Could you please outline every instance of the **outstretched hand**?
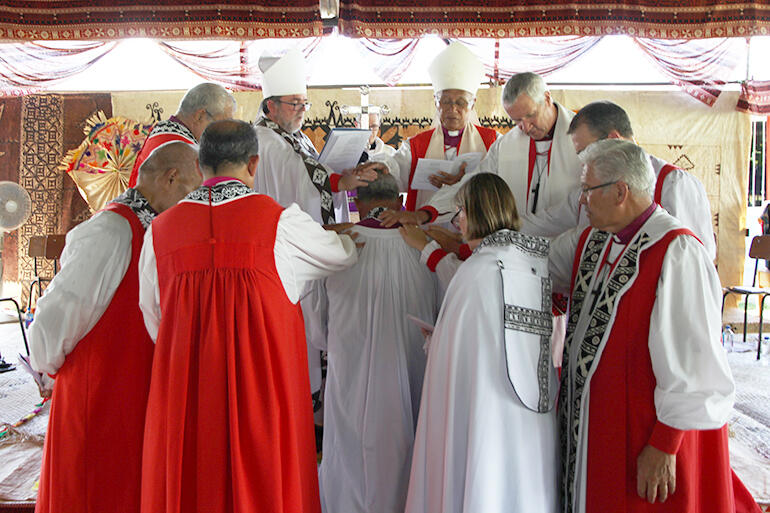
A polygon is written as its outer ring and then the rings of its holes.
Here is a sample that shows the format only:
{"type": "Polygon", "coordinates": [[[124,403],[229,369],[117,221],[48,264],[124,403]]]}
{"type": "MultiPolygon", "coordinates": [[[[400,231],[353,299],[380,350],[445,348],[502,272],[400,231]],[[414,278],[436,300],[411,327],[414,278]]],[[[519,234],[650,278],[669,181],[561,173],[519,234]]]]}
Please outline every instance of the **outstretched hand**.
{"type": "Polygon", "coordinates": [[[428,178],[429,183],[435,187],[440,188],[444,185],[452,185],[459,182],[462,178],[464,176],[467,163],[463,162],[457,174],[453,174],[441,171],[433,175],[428,178]]]}
{"type": "Polygon", "coordinates": [[[431,225],[426,230],[428,236],[437,241],[442,248],[448,252],[459,253],[459,249],[463,242],[461,234],[436,225],[431,225]]]}
{"type": "Polygon", "coordinates": [[[420,225],[427,221],[429,214],[423,211],[403,211],[388,209],[381,213],[378,218],[384,227],[390,227],[398,223],[403,225],[407,224],[420,225]]]}
{"type": "Polygon", "coordinates": [[[420,251],[422,251],[429,241],[425,231],[419,227],[413,224],[409,224],[400,226],[398,229],[404,241],[410,246],[420,251]]]}

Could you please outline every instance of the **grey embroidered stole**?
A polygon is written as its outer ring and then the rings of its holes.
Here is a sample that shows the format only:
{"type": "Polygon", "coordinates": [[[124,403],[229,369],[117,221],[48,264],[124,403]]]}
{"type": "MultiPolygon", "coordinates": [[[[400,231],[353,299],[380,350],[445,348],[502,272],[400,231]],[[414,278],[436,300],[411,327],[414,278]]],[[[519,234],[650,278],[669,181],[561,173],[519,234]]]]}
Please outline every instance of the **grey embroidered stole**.
{"type": "Polygon", "coordinates": [[[276,123],[264,117],[255,125],[265,127],[271,129],[279,135],[292,147],[295,152],[301,156],[309,177],[314,186],[318,191],[320,195],[321,213],[323,224],[331,224],[336,222],[329,174],[324,166],[315,159],[307,149],[303,147],[297,139],[283,129],[276,123]]]}
{"type": "MultiPolygon", "coordinates": [[[[515,288],[516,281],[521,279],[520,271],[506,270],[503,260],[497,260],[502,286],[504,345],[506,362],[510,362],[509,347],[509,338],[505,335],[510,334],[514,341],[521,342],[521,337],[514,332],[524,333],[536,336],[539,346],[539,352],[536,367],[537,390],[538,394],[536,399],[529,393],[522,395],[515,384],[521,376],[512,375],[510,365],[508,369],[510,382],[516,395],[525,407],[539,413],[547,412],[553,407],[554,389],[550,385],[552,374],[550,343],[552,327],[551,292],[551,280],[546,274],[540,278],[541,309],[527,308],[506,302],[506,282],[509,287],[515,288]]],[[[488,246],[513,246],[527,255],[544,260],[548,257],[549,243],[547,239],[532,236],[509,230],[499,230],[483,239],[476,251],[488,246]]]]}
{"type": "Polygon", "coordinates": [[[641,232],[622,255],[616,268],[607,279],[608,283],[599,293],[584,335],[581,340],[574,340],[575,330],[583,307],[591,308],[585,301],[590,294],[591,281],[595,273],[608,238],[609,233],[594,230],[586,242],[576,275],[572,292],[562,368],[562,381],[559,400],[560,439],[563,458],[561,483],[564,500],[564,511],[572,513],[574,506],[575,483],[581,412],[581,404],[586,383],[595,363],[596,354],[607,330],[612,328],[609,323],[621,291],[637,272],[637,264],[640,250],[651,239],[647,233],[641,232]],[[577,350],[576,367],[571,367],[571,353],[577,350]]]}

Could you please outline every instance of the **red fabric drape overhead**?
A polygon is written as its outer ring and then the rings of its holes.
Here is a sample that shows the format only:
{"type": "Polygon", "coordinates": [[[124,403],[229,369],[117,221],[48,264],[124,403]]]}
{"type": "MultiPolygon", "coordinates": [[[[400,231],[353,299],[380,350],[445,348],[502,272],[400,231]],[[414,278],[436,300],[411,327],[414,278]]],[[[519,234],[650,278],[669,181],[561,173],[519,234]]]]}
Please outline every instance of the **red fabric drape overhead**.
{"type": "Polygon", "coordinates": [[[449,38],[496,38],[562,36],[597,36],[613,34],[625,34],[637,37],[665,39],[692,39],[770,34],[770,6],[767,1],[741,2],[734,0],[681,1],[639,0],[634,1],[556,0],[523,3],[519,0],[465,0],[461,2],[445,0],[340,0],[339,23],[342,34],[354,37],[381,38],[415,38],[427,34],[437,34],[449,38]]]}
{"type": "Polygon", "coordinates": [[[172,0],[139,1],[135,2],[107,0],[11,0],[0,4],[0,41],[71,40],[111,40],[129,37],[145,37],[161,39],[222,39],[245,40],[268,38],[299,38],[320,36],[323,31],[318,0],[234,0],[218,3],[209,1],[195,2],[172,0]]]}

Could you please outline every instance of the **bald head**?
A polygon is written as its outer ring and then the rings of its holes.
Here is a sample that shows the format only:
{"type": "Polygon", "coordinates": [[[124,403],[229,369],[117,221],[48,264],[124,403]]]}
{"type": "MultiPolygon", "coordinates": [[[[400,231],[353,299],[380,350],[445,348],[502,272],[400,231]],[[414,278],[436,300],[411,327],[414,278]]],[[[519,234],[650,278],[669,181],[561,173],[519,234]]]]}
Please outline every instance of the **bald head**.
{"type": "Polygon", "coordinates": [[[139,169],[139,180],[151,178],[163,173],[172,168],[178,168],[186,172],[195,169],[195,163],[198,153],[194,147],[186,143],[179,141],[176,141],[163,145],[154,150],[146,160],[142,164],[139,169]]]}
{"type": "Polygon", "coordinates": [[[183,142],[176,141],[161,146],[154,150],[142,164],[139,169],[136,188],[145,196],[153,208],[159,213],[174,205],[201,183],[201,177],[197,164],[198,153],[195,147],[183,142]]]}

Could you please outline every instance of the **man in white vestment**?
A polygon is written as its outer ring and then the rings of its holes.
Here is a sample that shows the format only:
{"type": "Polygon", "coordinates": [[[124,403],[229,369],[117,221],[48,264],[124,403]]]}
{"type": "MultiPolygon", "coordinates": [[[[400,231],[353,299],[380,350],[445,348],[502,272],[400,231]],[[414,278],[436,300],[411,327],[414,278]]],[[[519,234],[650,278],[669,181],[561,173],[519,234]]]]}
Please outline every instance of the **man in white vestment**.
{"type": "MultiPolygon", "coordinates": [[[[255,191],[269,196],[286,208],[294,202],[316,221],[325,225],[350,221],[346,191],[362,186],[376,178],[376,172],[370,169],[383,164],[365,164],[342,174],[335,173],[317,161],[319,155],[309,138],[301,130],[305,112],[310,108],[307,95],[305,63],[302,54],[297,50],[291,50],[280,57],[261,56],[259,63],[263,76],[262,90],[264,98],[260,107],[260,113],[255,125],[259,142],[259,160],[254,185],[255,191]]],[[[307,338],[311,387],[313,394],[321,389],[321,367],[320,352],[311,347],[319,336],[307,330],[307,338]]],[[[301,300],[303,311],[310,309],[314,292],[301,300]]]]}
{"type": "MultiPolygon", "coordinates": [[[[478,87],[484,76],[483,66],[479,59],[461,43],[453,42],[436,57],[428,69],[433,86],[439,126],[431,128],[403,142],[393,157],[381,158],[388,166],[390,173],[398,179],[402,192],[407,192],[406,210],[412,212],[425,206],[434,192],[429,190],[418,190],[411,187],[419,158],[455,161],[458,155],[486,152],[499,136],[498,131],[475,124],[471,117],[478,87]]],[[[463,172],[454,175],[444,172],[430,176],[431,183],[435,187],[458,182],[463,172]]],[[[384,219],[394,219],[388,225],[396,223],[397,210],[385,214],[384,219]]],[[[435,217],[433,210],[429,209],[422,214],[427,217],[435,217]]]]}
{"type": "MultiPolygon", "coordinates": [[[[553,101],[544,80],[536,73],[519,73],[510,78],[504,88],[502,96],[503,107],[516,126],[493,144],[480,164],[473,173],[487,172],[496,174],[505,180],[511,189],[522,219],[560,203],[578,186],[581,167],[567,132],[573,113],[553,101]]],[[[403,223],[422,224],[435,221],[446,222],[454,215],[454,195],[471,173],[467,173],[458,184],[443,187],[436,192],[423,210],[411,215],[402,214],[396,218],[403,223]]],[[[460,257],[467,257],[469,253],[464,246],[465,253],[460,257]]],[[[521,231],[528,233],[524,222],[521,231]]]]}
{"type": "MultiPolygon", "coordinates": [[[[704,187],[697,177],[654,156],[649,155],[656,179],[653,197],[654,201],[679,220],[699,238],[713,260],[717,256],[709,201],[704,187]]],[[[581,109],[571,121],[568,131],[576,151],[579,155],[587,146],[598,140],[618,138],[630,141],[635,139],[628,114],[618,105],[609,101],[597,101],[588,104],[581,109]]],[[[579,202],[580,191],[576,189],[564,203],[552,207],[533,218],[528,218],[525,223],[525,229],[543,236],[555,236],[575,226],[575,219],[579,219],[577,223],[581,229],[588,225],[588,220],[581,211],[579,202]]]]}
{"type": "Polygon", "coordinates": [[[329,366],[325,386],[323,456],[320,471],[320,485],[323,510],[330,513],[402,512],[405,504],[414,438],[426,359],[420,328],[406,317],[410,314],[433,326],[442,300],[436,276],[419,262],[419,253],[405,244],[396,228],[384,228],[376,218],[384,209],[397,207],[400,203],[398,185],[392,175],[384,174],[367,187],[359,189],[356,204],[363,219],[353,229],[364,246],[354,267],[324,280],[329,307],[314,319],[327,334],[329,366]]]}
{"type": "Polygon", "coordinates": [[[652,193],[655,177],[647,153],[631,142],[611,138],[591,144],[581,155],[583,166],[581,203],[592,225],[581,233],[570,229],[552,242],[549,260],[555,290],[570,291],[571,300],[559,403],[562,443],[562,492],[565,513],[632,512],[735,512],[725,424],[733,405],[734,386],[725,353],[719,343],[721,286],[708,252],[688,228],[653,202],[652,193]]]}

